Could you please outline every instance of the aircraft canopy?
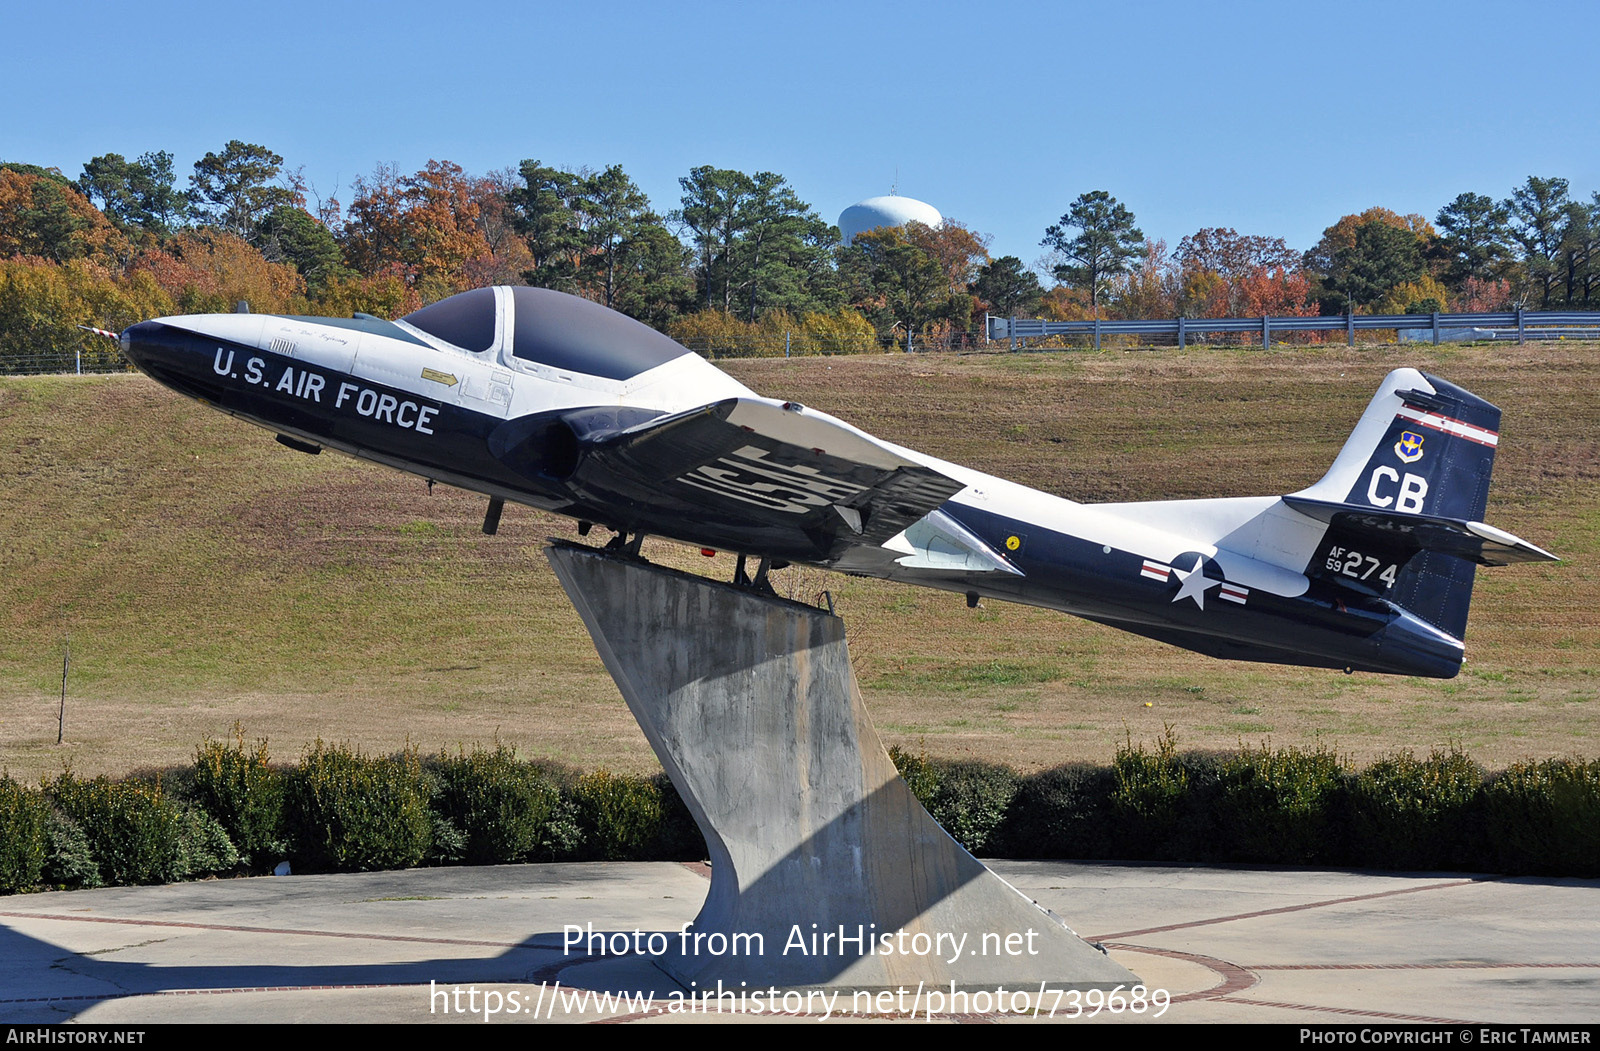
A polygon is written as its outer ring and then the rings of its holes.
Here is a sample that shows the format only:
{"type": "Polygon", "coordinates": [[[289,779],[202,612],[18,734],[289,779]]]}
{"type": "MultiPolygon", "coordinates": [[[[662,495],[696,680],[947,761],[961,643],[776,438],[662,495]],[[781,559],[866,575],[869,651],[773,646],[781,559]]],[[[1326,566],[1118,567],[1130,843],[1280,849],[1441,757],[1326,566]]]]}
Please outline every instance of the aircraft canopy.
{"type": "Polygon", "coordinates": [[[510,307],[509,329],[511,353],[518,358],[551,367],[621,381],[691,352],[666,336],[633,319],[587,300],[549,289],[516,286],[505,289],[510,295],[503,299],[488,287],[451,296],[402,318],[407,323],[449,344],[479,354],[495,347],[497,312],[503,303],[510,307]]]}

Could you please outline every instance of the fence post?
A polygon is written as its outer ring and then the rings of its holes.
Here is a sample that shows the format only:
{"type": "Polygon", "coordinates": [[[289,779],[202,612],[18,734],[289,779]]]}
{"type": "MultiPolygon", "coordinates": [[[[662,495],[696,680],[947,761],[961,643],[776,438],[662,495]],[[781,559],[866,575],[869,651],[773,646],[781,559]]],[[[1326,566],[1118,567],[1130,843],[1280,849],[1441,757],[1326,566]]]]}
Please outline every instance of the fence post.
{"type": "Polygon", "coordinates": [[[787,358],[791,356],[790,338],[792,334],[786,329],[785,336],[785,357],[787,358]]]}
{"type": "Polygon", "coordinates": [[[1354,334],[1355,328],[1354,324],[1353,303],[1347,304],[1347,341],[1348,345],[1353,347],[1354,343],[1354,334]]]}
{"type": "Polygon", "coordinates": [[[1185,318],[1181,316],[1177,320],[1177,345],[1179,350],[1185,349],[1185,318]]]}
{"type": "Polygon", "coordinates": [[[1440,342],[1439,321],[1439,311],[1432,311],[1432,331],[1433,343],[1436,347],[1440,342]]]}
{"type": "Polygon", "coordinates": [[[1099,318],[1096,316],[1093,323],[1093,349],[1098,352],[1101,347],[1100,335],[1101,323],[1099,318]]]}
{"type": "Polygon", "coordinates": [[[1518,339],[1519,344],[1524,343],[1525,341],[1523,310],[1522,306],[1518,306],[1516,312],[1518,339]]]}
{"type": "Polygon", "coordinates": [[[1262,344],[1263,350],[1269,349],[1271,340],[1270,333],[1271,329],[1270,324],[1270,315],[1264,314],[1262,318],[1262,344]]]}
{"type": "Polygon", "coordinates": [[[1015,314],[1009,318],[1009,350],[1014,353],[1017,349],[1017,339],[1015,327],[1016,321],[1015,314]]]}

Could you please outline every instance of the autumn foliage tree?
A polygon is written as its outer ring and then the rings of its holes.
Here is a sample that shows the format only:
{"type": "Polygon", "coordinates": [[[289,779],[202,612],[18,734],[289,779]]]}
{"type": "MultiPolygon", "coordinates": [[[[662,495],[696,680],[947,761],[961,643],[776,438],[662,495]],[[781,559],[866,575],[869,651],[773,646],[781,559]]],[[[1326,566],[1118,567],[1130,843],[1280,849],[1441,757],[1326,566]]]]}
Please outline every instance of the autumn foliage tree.
{"type": "Polygon", "coordinates": [[[148,273],[182,313],[216,313],[232,311],[240,300],[248,303],[252,311],[268,313],[303,313],[306,309],[304,281],[291,264],[268,262],[255,247],[234,234],[218,230],[198,230],[177,234],[161,249],[144,252],[133,262],[132,273],[148,273]]]}
{"type": "Polygon", "coordinates": [[[471,288],[465,269],[472,261],[494,257],[482,227],[481,191],[456,163],[430,160],[424,169],[410,176],[400,176],[392,167],[380,165],[369,178],[357,178],[344,226],[344,246],[348,260],[362,275],[373,276],[395,263],[406,269],[425,303],[471,288]]]}
{"type": "Polygon", "coordinates": [[[54,172],[32,166],[0,165],[0,256],[32,256],[62,262],[74,259],[87,259],[106,266],[119,266],[132,253],[126,237],[68,180],[54,172]]]}
{"type": "Polygon", "coordinates": [[[1174,257],[1181,270],[1180,312],[1189,317],[1298,316],[1315,312],[1309,302],[1310,282],[1300,268],[1300,256],[1280,238],[1260,235],[1241,235],[1231,228],[1205,228],[1181,240],[1174,257]]]}
{"type": "Polygon", "coordinates": [[[1383,207],[1375,207],[1343,217],[1325,230],[1321,239],[1304,255],[1303,268],[1314,278],[1313,295],[1320,303],[1323,313],[1341,313],[1352,306],[1359,311],[1369,310],[1400,285],[1419,280],[1425,272],[1425,259],[1438,255],[1433,249],[1438,234],[1422,215],[1411,214],[1403,216],[1383,207]]]}

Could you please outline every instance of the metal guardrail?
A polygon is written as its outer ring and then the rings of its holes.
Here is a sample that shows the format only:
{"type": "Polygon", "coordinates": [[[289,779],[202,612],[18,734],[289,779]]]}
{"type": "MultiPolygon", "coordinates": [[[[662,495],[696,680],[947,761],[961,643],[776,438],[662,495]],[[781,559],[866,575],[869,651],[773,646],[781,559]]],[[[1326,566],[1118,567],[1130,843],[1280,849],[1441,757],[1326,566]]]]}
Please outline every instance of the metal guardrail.
{"type": "Polygon", "coordinates": [[[1483,339],[1515,337],[1518,342],[1543,338],[1600,338],[1600,312],[1515,310],[1510,312],[1319,316],[1267,316],[1247,318],[1182,318],[1151,320],[1118,320],[1052,321],[986,316],[986,333],[991,341],[1008,340],[1015,351],[1017,340],[1062,335],[1090,335],[1098,351],[1102,335],[1131,334],[1171,338],[1183,349],[1189,336],[1220,333],[1260,333],[1263,347],[1270,346],[1273,332],[1304,331],[1346,331],[1349,344],[1354,345],[1355,331],[1380,329],[1418,331],[1430,334],[1434,344],[1441,342],[1441,334],[1463,330],[1481,331],[1483,339]]]}

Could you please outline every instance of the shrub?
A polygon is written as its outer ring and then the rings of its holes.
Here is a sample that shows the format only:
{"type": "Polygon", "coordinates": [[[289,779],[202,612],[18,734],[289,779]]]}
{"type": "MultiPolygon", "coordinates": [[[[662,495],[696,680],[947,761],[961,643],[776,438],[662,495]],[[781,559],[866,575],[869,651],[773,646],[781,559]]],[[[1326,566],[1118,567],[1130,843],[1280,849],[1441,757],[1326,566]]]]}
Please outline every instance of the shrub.
{"type": "Polygon", "coordinates": [[[246,750],[242,729],[236,724],[234,742],[207,741],[197,752],[192,772],[192,790],[196,802],[221,824],[240,854],[240,863],[260,871],[266,870],[287,851],[283,833],[284,777],[270,766],[267,743],[263,738],[253,750],[246,750]]]}
{"type": "Polygon", "coordinates": [[[417,755],[411,750],[392,757],[369,758],[345,745],[328,745],[318,740],[303,756],[297,768],[289,775],[285,799],[287,828],[297,866],[340,871],[409,867],[420,862],[429,849],[432,821],[427,806],[427,786],[417,755]]]}
{"type": "Polygon", "coordinates": [[[1086,764],[1071,764],[1030,775],[1021,779],[999,836],[998,850],[1006,856],[1028,858],[1098,858],[1111,856],[1113,770],[1086,764]]]}
{"type": "Polygon", "coordinates": [[[451,757],[443,753],[429,764],[434,783],[433,800],[435,811],[465,838],[460,857],[470,864],[521,862],[542,853],[548,841],[547,827],[561,800],[557,784],[534,765],[518,761],[510,748],[498,747],[491,753],[480,748],[451,757]]]}
{"type": "Polygon", "coordinates": [[[601,860],[635,859],[643,856],[647,846],[658,839],[663,819],[661,789],[650,779],[625,775],[614,775],[604,769],[578,777],[572,795],[583,836],[581,850],[583,856],[601,860]]]}
{"type": "Polygon", "coordinates": [[[103,881],[115,885],[164,883],[184,878],[191,873],[186,840],[188,825],[184,810],[162,790],[161,782],[134,781],[113,782],[102,776],[90,781],[78,780],[68,771],[46,785],[49,793],[64,812],[83,831],[103,881]]]}
{"type": "Polygon", "coordinates": [[[185,871],[178,878],[189,878],[226,872],[236,869],[241,863],[240,855],[222,825],[211,815],[196,807],[184,807],[181,811],[180,841],[185,871]]]}
{"type": "Polygon", "coordinates": [[[1427,760],[1419,760],[1409,751],[1395,753],[1372,764],[1349,782],[1351,850],[1359,863],[1386,868],[1448,868],[1481,869],[1491,866],[1484,834],[1481,809],[1483,775],[1480,767],[1456,748],[1447,753],[1435,750],[1427,760]]]}
{"type": "Polygon", "coordinates": [[[938,779],[924,751],[914,755],[894,745],[888,752],[889,757],[910,790],[925,809],[930,808],[935,794],[938,788],[938,779]]]}
{"type": "Polygon", "coordinates": [[[88,839],[80,826],[57,807],[51,805],[47,812],[47,824],[48,852],[42,876],[43,882],[49,886],[64,889],[84,889],[102,886],[103,882],[88,839]]]}
{"type": "Polygon", "coordinates": [[[39,884],[49,855],[48,821],[49,808],[41,794],[26,788],[6,775],[0,775],[0,894],[9,894],[30,889],[39,884]]]}
{"type": "Polygon", "coordinates": [[[1484,795],[1487,835],[1507,871],[1592,877],[1600,876],[1600,760],[1550,759],[1517,763],[1487,784],[1484,795]]]}
{"type": "Polygon", "coordinates": [[[997,835],[1018,788],[1017,774],[1005,765],[978,761],[944,761],[933,764],[934,789],[926,806],[933,818],[956,840],[971,853],[991,851],[997,840],[997,835]]]}
{"type": "Polygon", "coordinates": [[[1184,853],[1184,842],[1192,838],[1184,826],[1190,809],[1191,769],[1177,756],[1175,735],[1169,725],[1151,753],[1147,752],[1142,743],[1136,746],[1129,741],[1118,748],[1113,765],[1114,785],[1111,796],[1112,814],[1119,840],[1112,847],[1116,853],[1139,858],[1175,859],[1184,853]]]}
{"type": "Polygon", "coordinates": [[[1336,754],[1320,748],[1310,751],[1291,748],[1274,752],[1265,743],[1257,750],[1243,749],[1220,762],[1214,799],[1217,855],[1229,860],[1297,864],[1341,856],[1338,813],[1344,774],[1336,754]]]}
{"type": "Polygon", "coordinates": [[[655,774],[651,779],[657,790],[661,801],[662,817],[656,841],[649,847],[651,857],[660,860],[699,861],[709,856],[703,833],[666,772],[655,774]]]}

